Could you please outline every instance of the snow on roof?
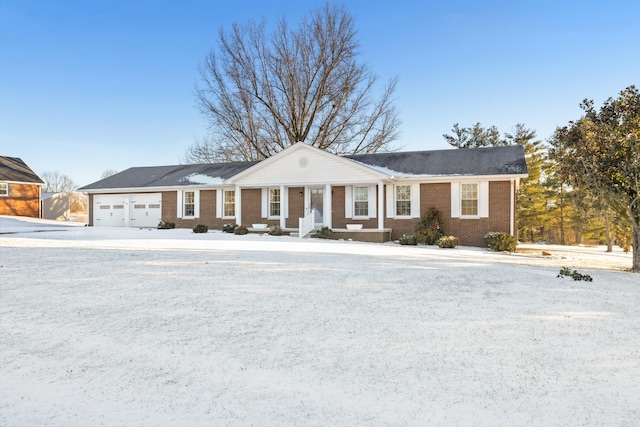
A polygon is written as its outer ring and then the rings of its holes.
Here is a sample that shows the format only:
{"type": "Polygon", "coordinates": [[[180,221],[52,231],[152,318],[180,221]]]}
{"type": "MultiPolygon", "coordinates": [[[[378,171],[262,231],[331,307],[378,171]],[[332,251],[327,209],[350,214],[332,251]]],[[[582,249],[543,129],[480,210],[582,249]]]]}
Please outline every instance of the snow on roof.
{"type": "Polygon", "coordinates": [[[186,182],[192,184],[215,185],[223,184],[224,180],[220,177],[212,177],[208,175],[201,174],[195,173],[186,176],[180,181],[186,182]]]}

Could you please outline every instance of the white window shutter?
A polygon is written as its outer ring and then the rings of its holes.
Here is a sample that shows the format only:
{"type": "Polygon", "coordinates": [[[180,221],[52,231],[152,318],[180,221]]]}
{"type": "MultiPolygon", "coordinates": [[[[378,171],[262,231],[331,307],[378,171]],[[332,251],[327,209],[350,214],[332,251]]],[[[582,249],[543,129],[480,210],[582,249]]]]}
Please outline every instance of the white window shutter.
{"type": "Polygon", "coordinates": [[[281,205],[282,213],[286,219],[287,217],[288,219],[288,199],[289,201],[288,194],[288,187],[284,187],[282,190],[281,198],[281,202],[282,206],[281,205]]]}
{"type": "Polygon", "coordinates": [[[353,218],[353,187],[351,186],[345,186],[345,218],[353,218]]]}
{"type": "Polygon", "coordinates": [[[481,218],[489,218],[489,181],[483,181],[479,183],[478,194],[478,213],[481,218]]]}
{"type": "Polygon", "coordinates": [[[420,183],[415,183],[411,185],[411,218],[420,218],[420,183]]]}
{"type": "Polygon", "coordinates": [[[218,218],[222,218],[224,210],[224,190],[222,189],[216,189],[216,217],[218,218]]]}
{"type": "Polygon", "coordinates": [[[460,184],[456,182],[451,182],[451,218],[460,218],[460,184]]]}
{"type": "Polygon", "coordinates": [[[267,188],[262,188],[261,197],[261,216],[262,218],[266,218],[268,217],[269,197],[269,189],[267,188]]]}
{"type": "Polygon", "coordinates": [[[375,185],[372,185],[368,187],[368,214],[369,218],[375,218],[376,216],[376,205],[377,207],[376,198],[377,200],[376,193],[377,195],[376,187],[375,185]]]}
{"type": "Polygon", "coordinates": [[[386,184],[386,204],[387,218],[394,218],[396,213],[395,208],[395,186],[391,184],[386,184]]]}
{"type": "Polygon", "coordinates": [[[194,190],[194,218],[199,218],[200,208],[200,190],[194,190]]]}
{"type": "Polygon", "coordinates": [[[183,191],[177,191],[177,218],[182,218],[183,216],[183,191]]]}

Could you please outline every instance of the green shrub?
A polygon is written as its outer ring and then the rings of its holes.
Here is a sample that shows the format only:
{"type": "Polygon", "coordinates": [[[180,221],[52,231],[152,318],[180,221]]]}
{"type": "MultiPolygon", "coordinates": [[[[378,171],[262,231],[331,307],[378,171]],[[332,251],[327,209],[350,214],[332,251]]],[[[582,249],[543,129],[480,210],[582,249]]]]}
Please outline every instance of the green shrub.
{"type": "Polygon", "coordinates": [[[420,220],[415,229],[416,242],[432,245],[436,243],[438,239],[444,235],[443,226],[444,224],[441,212],[433,206],[420,220]]]}
{"type": "Polygon", "coordinates": [[[436,245],[441,248],[454,248],[459,245],[459,240],[457,237],[453,236],[442,236],[436,241],[436,245]]]}
{"type": "Polygon", "coordinates": [[[270,227],[268,234],[274,236],[279,236],[283,235],[283,231],[281,227],[277,225],[273,225],[275,226],[270,227]]]}
{"type": "Polygon", "coordinates": [[[326,239],[332,239],[333,237],[333,233],[332,229],[326,226],[325,226],[315,232],[316,237],[326,239]]]}
{"type": "Polygon", "coordinates": [[[517,239],[513,236],[507,233],[503,232],[489,232],[485,234],[484,239],[485,245],[492,250],[502,252],[502,251],[511,252],[515,252],[517,244],[517,239]]]}
{"type": "Polygon", "coordinates": [[[198,224],[193,228],[193,232],[196,233],[207,233],[208,231],[208,226],[203,224],[198,224]]]}
{"type": "Polygon", "coordinates": [[[412,235],[404,234],[403,235],[399,240],[400,245],[417,245],[416,235],[410,234],[412,235]]]}
{"type": "Polygon", "coordinates": [[[566,267],[562,267],[558,275],[556,276],[559,278],[563,278],[566,276],[573,278],[574,281],[578,281],[583,280],[588,282],[592,282],[593,280],[591,276],[586,274],[582,274],[577,271],[578,270],[573,270],[573,271],[566,267]]]}
{"type": "Polygon", "coordinates": [[[159,223],[157,228],[160,229],[174,229],[175,227],[175,223],[171,222],[165,222],[161,220],[159,223]]]}
{"type": "Polygon", "coordinates": [[[239,235],[244,235],[249,233],[249,231],[247,228],[247,227],[239,225],[241,226],[235,226],[234,234],[239,235]]]}
{"type": "Polygon", "coordinates": [[[226,233],[234,233],[236,228],[238,225],[234,223],[227,223],[223,225],[222,231],[226,233]]]}

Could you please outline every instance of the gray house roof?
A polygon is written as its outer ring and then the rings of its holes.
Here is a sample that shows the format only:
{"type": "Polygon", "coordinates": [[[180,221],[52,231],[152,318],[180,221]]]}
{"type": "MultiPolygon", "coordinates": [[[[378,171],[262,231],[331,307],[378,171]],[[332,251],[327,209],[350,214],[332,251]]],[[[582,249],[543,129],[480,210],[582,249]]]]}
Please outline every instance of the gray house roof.
{"type": "MultiPolygon", "coordinates": [[[[520,175],[528,173],[522,146],[507,146],[472,149],[455,149],[427,151],[384,153],[344,156],[349,159],[396,176],[452,176],[467,175],[471,176],[492,175],[520,175]]],[[[136,188],[151,188],[206,184],[222,184],[226,180],[258,163],[254,161],[213,164],[205,164],[147,167],[134,167],[78,189],[84,191],[92,190],[136,188]]]]}
{"type": "Polygon", "coordinates": [[[527,173],[527,167],[522,146],[491,147],[471,149],[457,149],[405,152],[382,153],[359,155],[351,155],[346,157],[372,167],[382,168],[390,173],[397,172],[399,176],[414,175],[426,176],[439,175],[518,175],[527,173]]]}
{"type": "Polygon", "coordinates": [[[23,162],[20,158],[12,157],[0,156],[0,181],[5,181],[34,184],[44,184],[41,178],[23,162]]]}
{"type": "Polygon", "coordinates": [[[81,191],[120,188],[166,187],[218,183],[231,177],[257,163],[258,162],[233,162],[221,164],[197,164],[166,166],[146,167],[133,167],[78,189],[81,191]]]}

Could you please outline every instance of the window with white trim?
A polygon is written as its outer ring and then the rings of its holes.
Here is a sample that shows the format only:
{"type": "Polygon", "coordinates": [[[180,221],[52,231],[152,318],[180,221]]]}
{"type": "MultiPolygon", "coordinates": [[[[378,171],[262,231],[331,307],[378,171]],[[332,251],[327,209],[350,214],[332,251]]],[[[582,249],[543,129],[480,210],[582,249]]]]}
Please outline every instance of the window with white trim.
{"type": "Polygon", "coordinates": [[[354,187],[354,217],[368,217],[369,213],[369,204],[368,200],[369,194],[369,188],[365,186],[361,187],[354,187]]]}
{"type": "Polygon", "coordinates": [[[396,216],[411,216],[411,185],[396,185],[396,216]]]}
{"type": "Polygon", "coordinates": [[[224,190],[224,217],[235,217],[235,190],[224,190]]]}
{"type": "Polygon", "coordinates": [[[195,217],[195,192],[191,191],[185,191],[183,198],[183,217],[195,217]]]}
{"type": "Polygon", "coordinates": [[[279,187],[278,189],[269,189],[269,217],[279,217],[281,213],[281,195],[279,187]]]}
{"type": "Polygon", "coordinates": [[[478,183],[462,183],[460,196],[461,196],[461,216],[478,216],[478,183]]]}
{"type": "Polygon", "coordinates": [[[0,196],[8,196],[8,183],[0,183],[0,196]]]}

